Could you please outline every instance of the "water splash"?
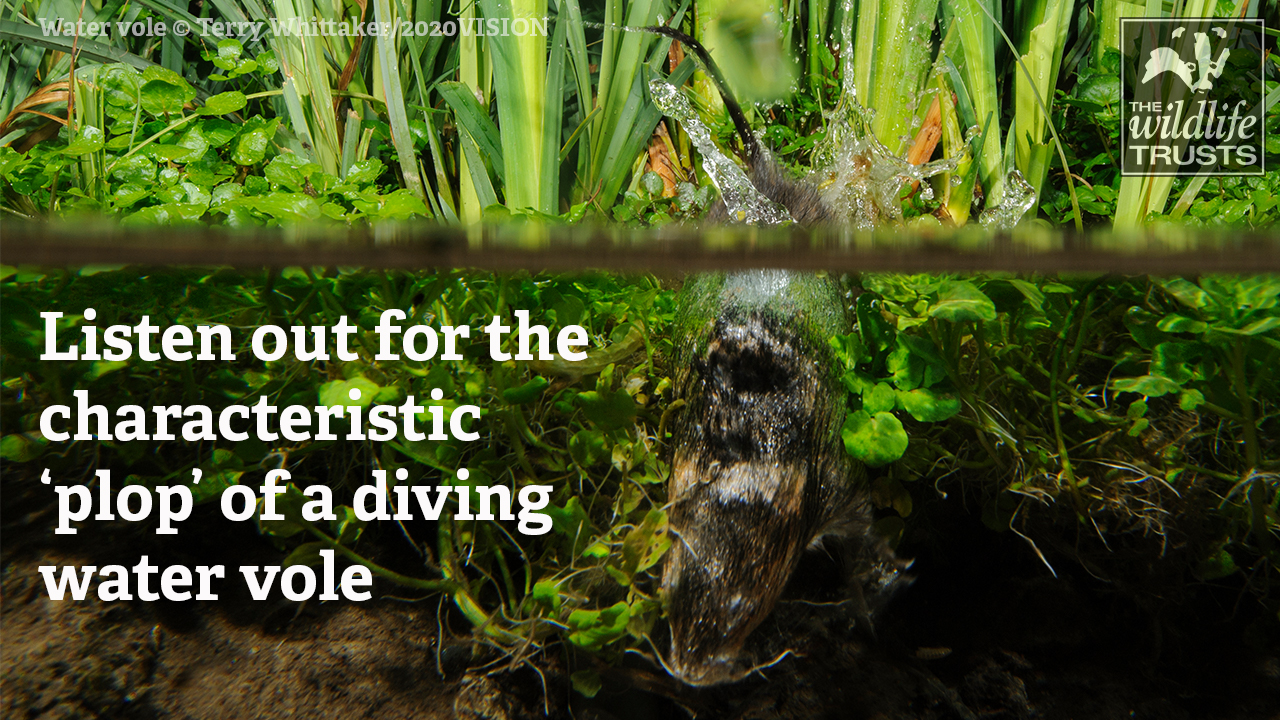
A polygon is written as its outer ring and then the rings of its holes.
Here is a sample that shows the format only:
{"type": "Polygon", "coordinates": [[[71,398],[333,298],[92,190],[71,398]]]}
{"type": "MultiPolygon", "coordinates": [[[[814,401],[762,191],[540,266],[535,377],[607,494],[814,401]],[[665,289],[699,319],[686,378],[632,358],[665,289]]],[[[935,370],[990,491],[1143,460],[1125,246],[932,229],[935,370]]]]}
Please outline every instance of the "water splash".
{"type": "MultiPolygon", "coordinates": [[[[760,226],[776,226],[792,223],[793,219],[784,207],[765,196],[755,187],[742,169],[716,146],[707,127],[701,120],[689,101],[676,87],[662,79],[652,79],[649,83],[650,93],[654,103],[663,113],[679,122],[701,154],[705,172],[719,190],[729,216],[742,223],[760,226]]],[[[764,156],[762,162],[772,162],[764,156]]]]}
{"type": "MultiPolygon", "coordinates": [[[[814,154],[814,171],[809,179],[821,189],[824,200],[838,219],[859,229],[872,229],[880,225],[895,223],[903,219],[900,197],[903,187],[909,183],[920,183],[937,174],[955,171],[965,155],[914,165],[897,156],[876,137],[871,128],[874,112],[852,101],[852,92],[850,88],[843,101],[829,116],[827,138],[814,154]]],[[[926,197],[933,191],[925,185],[926,197]]]]}
{"type": "Polygon", "coordinates": [[[999,204],[986,208],[979,216],[980,225],[991,231],[1002,232],[1012,230],[1021,220],[1036,202],[1036,191],[1025,179],[1020,171],[1012,170],[1006,176],[1002,200],[999,204]]]}

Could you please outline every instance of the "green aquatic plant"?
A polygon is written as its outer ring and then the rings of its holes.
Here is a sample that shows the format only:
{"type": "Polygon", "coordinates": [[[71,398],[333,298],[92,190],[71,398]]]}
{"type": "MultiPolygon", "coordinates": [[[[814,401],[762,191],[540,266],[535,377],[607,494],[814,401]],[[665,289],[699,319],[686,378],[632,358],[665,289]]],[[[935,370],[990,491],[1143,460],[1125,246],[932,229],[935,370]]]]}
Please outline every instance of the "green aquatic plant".
{"type": "Polygon", "coordinates": [[[5,427],[19,429],[0,440],[0,456],[8,463],[37,463],[61,478],[75,477],[86,465],[124,469],[122,483],[156,487],[200,469],[204,477],[195,494],[196,503],[216,502],[220,491],[232,484],[259,482],[265,470],[290,470],[290,487],[276,505],[285,519],[259,522],[259,530],[280,549],[284,564],[318,564],[326,548],[409,592],[444,593],[482,636],[525,657],[553,636],[607,657],[647,636],[661,612],[653,590],[655,568],[670,542],[660,502],[667,469],[660,453],[671,383],[661,362],[670,352],[666,329],[674,316],[673,297],[648,278],[494,276],[459,272],[408,274],[300,269],[244,275],[225,270],[175,270],[158,278],[134,268],[85,268],[75,273],[3,270],[5,309],[2,323],[5,427]],[[160,404],[204,404],[216,409],[264,395],[275,403],[329,406],[397,402],[441,389],[446,399],[428,404],[451,409],[464,402],[484,408],[473,427],[485,441],[395,439],[381,443],[320,441],[272,446],[256,438],[210,443],[143,441],[53,445],[37,431],[40,406],[66,400],[75,388],[89,391],[95,401],[113,409],[143,395],[160,404]],[[75,333],[85,307],[99,308],[97,323],[134,323],[142,314],[176,324],[224,323],[236,329],[235,353],[249,358],[247,329],[268,323],[334,326],[343,315],[360,328],[352,341],[360,360],[211,363],[82,361],[59,363],[38,360],[46,339],[42,310],[65,309],[58,332],[75,333]],[[377,341],[371,332],[385,307],[412,309],[407,322],[483,323],[514,308],[537,308],[543,322],[587,328],[593,347],[584,361],[494,362],[482,337],[460,347],[464,360],[376,362],[377,341]],[[351,493],[368,482],[370,469],[386,469],[391,485],[546,485],[552,486],[552,532],[540,537],[521,536],[499,524],[453,519],[454,506],[425,528],[378,528],[355,519],[351,493]],[[326,483],[336,495],[334,522],[308,521],[301,516],[301,486],[326,483]],[[374,559],[369,540],[393,543],[421,560],[418,572],[394,570],[374,559]],[[364,392],[359,402],[349,399],[352,387],[364,392]]]}
{"type": "MultiPolygon", "coordinates": [[[[522,659],[557,639],[609,660],[628,648],[645,651],[662,612],[655,574],[671,541],[665,517],[666,442],[684,401],[672,394],[675,293],[644,277],[372,272],[293,268],[270,273],[89,267],[78,271],[5,268],[0,276],[5,308],[0,328],[5,378],[0,390],[0,455],[17,478],[46,467],[57,478],[75,478],[94,468],[114,468],[124,484],[158,486],[201,469],[196,502],[210,502],[232,484],[256,485],[268,469],[287,469],[294,488],[321,483],[334,489],[336,520],[303,520],[294,489],[280,499],[284,520],[258,524],[286,564],[317,563],[326,548],[408,592],[446,596],[483,639],[522,659]],[[50,443],[38,430],[40,410],[83,389],[110,409],[144,396],[159,405],[202,403],[217,408],[266,395],[274,404],[351,405],[426,397],[441,388],[445,412],[467,402],[484,410],[470,426],[484,442],[412,440],[270,444],[259,441],[50,443]],[[222,323],[235,328],[236,353],[248,359],[246,330],[266,323],[334,326],[343,315],[360,329],[352,340],[359,360],[208,363],[38,360],[46,338],[42,310],[60,310],[59,335],[77,335],[86,306],[98,309],[96,324],[133,323],[142,315],[173,324],[222,323]],[[375,327],[384,308],[406,309],[409,322],[481,323],[517,308],[537,308],[548,325],[581,324],[593,339],[586,361],[492,361],[483,336],[461,346],[462,361],[377,361],[375,327]],[[385,470],[390,485],[551,485],[550,533],[524,537],[498,523],[457,520],[452,498],[436,522],[364,524],[354,517],[352,492],[370,481],[370,470],[385,470]]],[[[1267,603],[1279,524],[1275,435],[1280,318],[1276,278],[1147,279],[867,274],[842,280],[853,298],[853,323],[828,337],[849,395],[842,433],[846,452],[869,465],[878,531],[896,541],[938,492],[965,492],[993,530],[1023,533],[1040,553],[1046,519],[1062,513],[1103,536],[1191,534],[1182,558],[1204,578],[1250,572],[1246,583],[1267,603]]],[[[574,682],[587,692],[599,681],[588,671],[574,682]]]]}
{"type": "Polygon", "coordinates": [[[378,158],[364,158],[348,164],[342,179],[297,154],[279,152],[273,144],[280,129],[280,120],[252,116],[238,125],[226,120],[273,93],[248,95],[232,90],[209,97],[197,107],[189,108],[197,93],[182,77],[156,66],[140,73],[128,65],[98,65],[80,72],[87,83],[77,86],[78,110],[74,127],[63,130],[70,139],[64,146],[41,144],[24,154],[7,147],[0,148],[0,171],[5,177],[11,211],[32,218],[60,212],[96,212],[141,225],[198,223],[210,217],[234,226],[308,221],[323,217],[348,222],[363,218],[400,220],[428,214],[426,206],[406,189],[383,191],[385,166],[378,158]]]}
{"type": "MultiPolygon", "coordinates": [[[[940,202],[919,207],[957,225],[1003,202],[1006,173],[1020,170],[1052,222],[1114,220],[1123,229],[1163,216],[1175,185],[1179,193],[1167,219],[1209,218],[1258,226],[1274,222],[1270,206],[1256,193],[1227,198],[1204,191],[1208,179],[1116,179],[1115,92],[1118,19],[1133,13],[1171,17],[1165,6],[1100,0],[1096,3],[884,0],[764,2],[752,5],[634,0],[592,4],[491,2],[451,9],[433,0],[396,0],[338,6],[292,1],[218,0],[194,15],[167,2],[111,3],[82,11],[48,0],[15,3],[0,24],[0,143],[25,155],[41,145],[67,146],[100,122],[75,100],[98,92],[90,84],[98,68],[122,64],[141,72],[170,71],[195,91],[194,105],[235,91],[253,100],[232,118],[279,123],[269,142],[274,152],[293,154],[341,181],[358,161],[382,161],[389,190],[404,189],[426,208],[418,214],[446,224],[517,215],[539,218],[611,217],[648,168],[643,158],[661,116],[648,95],[649,80],[679,75],[683,48],[637,29],[662,22],[723,46],[730,75],[740,73],[747,88],[773,95],[793,67],[803,69],[794,94],[747,113],[782,159],[812,171],[812,152],[853,101],[875,108],[872,131],[895,154],[941,152],[964,166],[934,182],[940,202]],[[185,23],[195,31],[150,42],[134,33],[88,36],[47,31],[76,23],[185,23]],[[296,34],[280,29],[311,18],[323,23],[390,23],[396,32],[376,35],[296,34]],[[530,19],[547,33],[476,35],[477,23],[530,19]],[[258,23],[258,31],[234,37],[214,34],[218,23],[258,23]],[[1216,213],[1213,200],[1241,202],[1216,213]],[[501,203],[506,214],[484,212],[501,203]]],[[[91,163],[60,185],[101,200],[114,181],[91,163]]],[[[732,146],[717,95],[695,77],[695,93],[710,125],[732,146]]],[[[698,153],[678,126],[669,135],[677,162],[703,186],[698,153]]],[[[1259,85],[1270,125],[1278,123],[1274,57],[1259,85]]],[[[37,209],[12,191],[8,210],[23,215],[57,213],[60,202],[37,209]]],[[[1237,16],[1264,13],[1261,5],[1240,2],[1220,11],[1237,16]]],[[[1182,16],[1219,10],[1193,4],[1172,9],[1182,16]]]]}

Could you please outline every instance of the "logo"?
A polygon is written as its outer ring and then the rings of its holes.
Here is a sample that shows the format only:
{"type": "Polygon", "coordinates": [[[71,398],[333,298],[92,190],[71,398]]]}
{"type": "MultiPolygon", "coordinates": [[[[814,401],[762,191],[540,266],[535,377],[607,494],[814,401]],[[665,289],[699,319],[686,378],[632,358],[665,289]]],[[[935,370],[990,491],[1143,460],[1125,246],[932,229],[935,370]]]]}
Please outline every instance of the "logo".
{"type": "Polygon", "coordinates": [[[1121,18],[1122,154],[1122,174],[1127,176],[1232,175],[1261,175],[1265,173],[1264,141],[1265,121],[1260,79],[1265,77],[1263,43],[1265,29],[1261,19],[1181,18],[1171,19],[1121,18]]]}

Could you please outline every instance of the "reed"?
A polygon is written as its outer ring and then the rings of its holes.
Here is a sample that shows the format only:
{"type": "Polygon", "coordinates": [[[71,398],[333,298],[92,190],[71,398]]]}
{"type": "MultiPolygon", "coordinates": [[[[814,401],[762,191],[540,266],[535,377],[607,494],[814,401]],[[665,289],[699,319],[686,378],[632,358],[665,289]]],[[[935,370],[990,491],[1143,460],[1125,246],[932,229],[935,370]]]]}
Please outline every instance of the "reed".
{"type": "MultiPolygon", "coordinates": [[[[1041,196],[1053,185],[1074,194],[1069,155],[1055,129],[1055,92],[1067,86],[1076,62],[1099,62],[1118,42],[1119,18],[1133,14],[1160,17],[1212,14],[1256,16],[1275,10],[1276,0],[1236,0],[1230,8],[1202,0],[1180,2],[1100,0],[770,0],[741,3],[699,0],[482,0],[453,8],[438,0],[212,0],[203,12],[208,19],[287,23],[308,21],[413,23],[535,20],[548,23],[544,33],[344,36],[271,34],[242,49],[245,62],[273,54],[280,72],[226,73],[193,79],[200,100],[232,88],[256,95],[250,111],[283,118],[277,148],[316,162],[325,173],[342,179],[355,163],[375,153],[393,162],[397,183],[417,196],[440,222],[480,222],[487,207],[502,204],[509,212],[547,217],[589,205],[606,216],[647,167],[647,148],[660,116],[648,95],[648,79],[667,75],[669,39],[629,30],[664,22],[725,46],[732,81],[757,91],[799,69],[799,86],[820,98],[833,79],[843,82],[846,100],[874,109],[872,130],[894,153],[905,154],[935,98],[942,98],[942,153],[969,151],[957,185],[943,193],[951,221],[968,219],[970,198],[983,198],[987,208],[1001,201],[1006,172],[1018,169],[1041,196]],[[778,36],[776,56],[759,52],[759,28],[778,36]],[[389,147],[379,148],[373,129],[382,126],[389,147]],[[963,139],[975,125],[981,132],[978,146],[963,139]]],[[[40,22],[159,20],[201,26],[185,5],[168,0],[108,1],[69,13],[74,3],[28,0],[9,4],[0,22],[0,144],[20,146],[42,125],[36,113],[65,118],[73,50],[80,70],[113,63],[189,71],[222,51],[218,38],[199,33],[158,43],[137,37],[81,38],[41,33],[40,22]]],[[[1119,182],[1115,226],[1131,229],[1165,213],[1173,179],[1134,177],[1119,182]]],[[[704,85],[696,89],[705,112],[720,114],[716,93],[704,85]]],[[[1204,183],[1193,183],[1194,190],[1181,191],[1183,213],[1204,183]]],[[[87,165],[75,182],[97,183],[87,165]]],[[[671,149],[688,146],[675,127],[671,149]]],[[[768,122],[747,108],[756,123],[768,122]]]]}

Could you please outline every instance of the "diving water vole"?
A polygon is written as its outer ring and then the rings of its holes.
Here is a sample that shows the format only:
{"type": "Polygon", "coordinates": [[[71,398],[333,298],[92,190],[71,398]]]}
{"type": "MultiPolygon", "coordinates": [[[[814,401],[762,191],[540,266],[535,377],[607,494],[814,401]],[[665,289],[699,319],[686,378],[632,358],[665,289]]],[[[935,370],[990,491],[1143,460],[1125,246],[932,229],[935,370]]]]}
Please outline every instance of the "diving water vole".
{"type": "Polygon", "coordinates": [[[744,656],[744,641],[771,612],[804,550],[825,534],[860,540],[874,568],[873,585],[892,587],[900,568],[887,548],[869,533],[870,515],[863,488],[866,470],[847,455],[840,440],[846,393],[835,373],[827,338],[848,331],[842,300],[834,281],[814,275],[775,270],[701,276],[691,280],[683,291],[678,329],[682,335],[677,386],[688,405],[675,429],[669,495],[669,520],[677,537],[667,558],[662,583],[672,637],[668,665],[674,675],[690,685],[710,685],[741,679],[759,659],[744,656]]]}

